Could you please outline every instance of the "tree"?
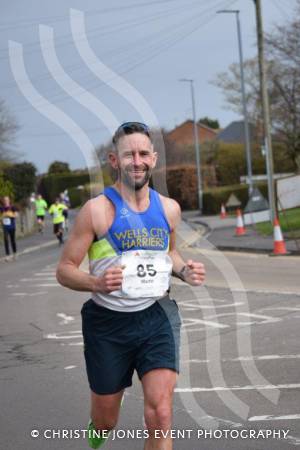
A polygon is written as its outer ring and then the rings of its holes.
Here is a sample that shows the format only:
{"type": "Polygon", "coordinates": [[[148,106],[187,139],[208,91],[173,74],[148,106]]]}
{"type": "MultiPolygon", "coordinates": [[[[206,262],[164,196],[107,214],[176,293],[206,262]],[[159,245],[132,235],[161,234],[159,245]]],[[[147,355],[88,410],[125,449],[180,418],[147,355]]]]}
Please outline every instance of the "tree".
{"type": "Polygon", "coordinates": [[[0,199],[4,197],[5,196],[13,197],[13,186],[11,182],[7,180],[6,181],[1,173],[0,174],[0,199]]]}
{"type": "Polygon", "coordinates": [[[28,162],[19,163],[10,165],[3,169],[4,179],[12,184],[14,192],[14,196],[16,201],[21,201],[27,199],[30,195],[35,189],[36,177],[36,173],[37,169],[32,163],[28,162]]]}
{"type": "Polygon", "coordinates": [[[207,126],[213,129],[219,129],[220,127],[219,121],[217,119],[213,119],[206,117],[202,117],[204,118],[200,118],[198,122],[207,126]]]}
{"type": "MultiPolygon", "coordinates": [[[[276,140],[284,145],[286,153],[300,172],[300,43],[300,0],[298,0],[296,14],[283,26],[276,26],[271,33],[266,35],[266,56],[268,72],[268,87],[271,111],[272,133],[276,136],[276,140]]],[[[261,101],[257,58],[245,60],[244,65],[246,96],[247,107],[250,121],[257,124],[261,121],[261,101]]],[[[239,63],[229,65],[228,72],[219,73],[212,83],[222,89],[227,106],[237,113],[242,114],[240,74],[239,63]]]]}
{"type": "Polygon", "coordinates": [[[13,147],[15,136],[18,129],[18,125],[13,117],[8,111],[3,100],[0,100],[0,161],[14,161],[17,155],[13,147]]]}
{"type": "Polygon", "coordinates": [[[276,71],[273,75],[272,79],[274,88],[272,96],[271,109],[273,120],[273,126],[276,131],[280,141],[285,145],[288,153],[295,163],[300,171],[300,111],[299,107],[300,101],[300,1],[298,0],[296,13],[288,23],[283,26],[276,26],[267,36],[266,42],[268,50],[269,58],[276,62],[276,71]]]}
{"type": "Polygon", "coordinates": [[[48,175],[59,174],[66,173],[70,173],[71,171],[68,163],[59,161],[53,161],[55,162],[51,163],[48,169],[48,175]]]}

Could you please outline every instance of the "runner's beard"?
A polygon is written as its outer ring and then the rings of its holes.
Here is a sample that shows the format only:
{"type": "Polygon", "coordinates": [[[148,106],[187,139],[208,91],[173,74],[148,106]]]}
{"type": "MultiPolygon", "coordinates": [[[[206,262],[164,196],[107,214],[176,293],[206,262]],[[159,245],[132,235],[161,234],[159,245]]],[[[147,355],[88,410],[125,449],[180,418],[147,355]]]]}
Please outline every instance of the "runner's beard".
{"type": "Polygon", "coordinates": [[[135,191],[137,191],[141,189],[147,184],[151,177],[152,172],[151,171],[150,167],[146,165],[144,165],[140,167],[135,167],[131,165],[129,166],[128,166],[124,169],[120,169],[120,167],[118,171],[119,173],[119,179],[128,187],[135,191]],[[134,171],[134,169],[139,170],[143,170],[144,174],[143,178],[139,180],[135,180],[129,173],[134,171]]]}

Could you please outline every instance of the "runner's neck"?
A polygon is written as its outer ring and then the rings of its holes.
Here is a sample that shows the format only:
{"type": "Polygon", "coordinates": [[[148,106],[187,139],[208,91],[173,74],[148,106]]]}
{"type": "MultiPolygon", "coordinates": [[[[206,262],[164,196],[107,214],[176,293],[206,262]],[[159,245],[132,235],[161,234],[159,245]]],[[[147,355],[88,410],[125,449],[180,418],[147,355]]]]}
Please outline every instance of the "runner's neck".
{"type": "Polygon", "coordinates": [[[138,212],[142,212],[146,210],[149,206],[150,202],[149,187],[147,183],[142,189],[136,191],[132,190],[122,183],[116,182],[113,187],[117,190],[123,199],[130,207],[134,211],[138,212]]]}

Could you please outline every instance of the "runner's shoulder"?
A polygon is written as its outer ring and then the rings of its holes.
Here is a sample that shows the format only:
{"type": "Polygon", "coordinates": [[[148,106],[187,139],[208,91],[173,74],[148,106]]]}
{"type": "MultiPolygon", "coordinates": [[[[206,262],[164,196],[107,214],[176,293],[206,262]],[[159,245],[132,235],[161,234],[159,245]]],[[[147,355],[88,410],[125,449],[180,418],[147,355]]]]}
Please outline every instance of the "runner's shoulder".
{"type": "Polygon", "coordinates": [[[101,235],[106,233],[110,227],[113,221],[114,215],[114,208],[110,201],[103,195],[100,195],[96,197],[87,201],[81,209],[80,214],[81,218],[86,221],[89,227],[93,229],[94,233],[97,235],[101,235]]]}

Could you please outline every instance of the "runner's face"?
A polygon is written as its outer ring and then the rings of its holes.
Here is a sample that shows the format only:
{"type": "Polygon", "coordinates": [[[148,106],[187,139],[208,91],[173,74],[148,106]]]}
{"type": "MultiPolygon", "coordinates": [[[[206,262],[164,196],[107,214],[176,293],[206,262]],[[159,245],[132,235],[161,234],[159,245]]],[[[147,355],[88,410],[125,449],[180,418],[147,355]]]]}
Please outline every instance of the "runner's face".
{"type": "Polygon", "coordinates": [[[111,160],[113,167],[118,170],[118,178],[130,188],[136,191],[140,189],[147,184],[151,176],[152,170],[155,166],[157,158],[157,154],[153,151],[153,147],[151,141],[146,135],[139,133],[135,133],[133,134],[124,136],[119,141],[117,145],[117,152],[111,160]]]}
{"type": "Polygon", "coordinates": [[[5,207],[9,206],[10,204],[10,198],[8,196],[4,196],[6,197],[3,197],[3,203],[5,207]]]}

